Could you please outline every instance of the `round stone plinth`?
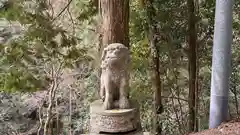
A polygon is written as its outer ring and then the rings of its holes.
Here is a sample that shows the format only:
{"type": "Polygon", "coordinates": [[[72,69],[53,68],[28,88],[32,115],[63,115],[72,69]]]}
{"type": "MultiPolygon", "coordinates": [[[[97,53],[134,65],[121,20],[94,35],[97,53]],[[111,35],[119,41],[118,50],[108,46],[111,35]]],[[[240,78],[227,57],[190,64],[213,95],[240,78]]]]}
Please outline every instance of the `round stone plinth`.
{"type": "MultiPolygon", "coordinates": [[[[145,132],[139,131],[134,131],[136,132],[126,133],[119,133],[121,134],[118,133],[117,135],[150,135],[150,134],[145,132]]],[[[94,133],[91,133],[87,134],[81,134],[84,135],[115,135],[117,134],[112,133],[114,134],[108,134],[110,133],[106,134],[102,134],[94,133]]]]}
{"type": "MultiPolygon", "coordinates": [[[[140,130],[137,130],[137,131],[129,133],[125,133],[117,134],[118,135],[153,135],[148,132],[144,132],[140,130]]],[[[79,134],[82,135],[117,135],[113,133],[114,134],[103,134],[93,133],[89,133],[87,134],[79,134]]]]}
{"type": "Polygon", "coordinates": [[[121,133],[133,131],[137,129],[141,128],[139,111],[137,103],[133,101],[131,101],[131,104],[132,108],[130,109],[122,109],[104,110],[103,107],[103,103],[101,100],[97,100],[90,104],[90,132],[93,133],[121,133]]]}

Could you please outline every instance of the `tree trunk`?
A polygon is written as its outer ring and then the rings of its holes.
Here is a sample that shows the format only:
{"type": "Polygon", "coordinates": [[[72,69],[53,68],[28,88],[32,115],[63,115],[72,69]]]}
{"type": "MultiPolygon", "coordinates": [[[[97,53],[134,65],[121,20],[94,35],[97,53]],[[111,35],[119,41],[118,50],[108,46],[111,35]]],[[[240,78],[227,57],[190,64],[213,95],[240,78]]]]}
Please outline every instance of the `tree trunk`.
{"type": "Polygon", "coordinates": [[[102,15],[103,23],[103,46],[105,46],[112,43],[121,43],[128,47],[129,47],[129,0],[101,0],[102,15]]]}
{"type": "Polygon", "coordinates": [[[216,0],[215,22],[214,31],[214,43],[213,48],[212,67],[211,90],[210,109],[209,128],[214,128],[218,127],[221,123],[227,120],[229,114],[228,109],[228,100],[229,84],[229,80],[231,73],[231,52],[232,36],[233,4],[233,0],[216,0]]]}
{"type": "MultiPolygon", "coordinates": [[[[100,0],[95,0],[95,4],[96,2],[97,1],[98,5],[97,3],[97,9],[99,20],[96,31],[97,33],[98,43],[96,44],[97,52],[99,59],[101,56],[101,48],[103,47],[102,43],[103,45],[103,32],[102,17],[102,13],[101,0],[100,0]]],[[[98,69],[97,67],[97,72],[98,80],[97,85],[98,83],[97,87],[99,91],[98,90],[97,97],[101,98],[100,97],[100,87],[101,83],[100,85],[101,70],[100,65],[98,69]]]]}
{"type": "Polygon", "coordinates": [[[189,96],[188,101],[189,99],[189,120],[188,124],[189,128],[189,132],[195,131],[196,112],[196,108],[195,110],[196,104],[196,95],[194,94],[198,93],[196,91],[196,77],[197,71],[196,50],[196,41],[197,39],[195,15],[195,11],[194,0],[188,0],[188,9],[189,19],[188,17],[189,24],[188,22],[189,38],[188,40],[189,44],[189,53],[188,57],[189,61],[188,68],[189,66],[189,96]]]}
{"type": "MultiPolygon", "coordinates": [[[[199,75],[200,71],[200,46],[199,44],[201,43],[197,42],[196,45],[196,76],[195,91],[195,113],[196,115],[194,131],[197,132],[199,131],[199,116],[198,118],[199,114],[199,96],[200,90],[199,81],[200,81],[199,77],[200,73],[199,75]]],[[[199,1],[195,1],[195,13],[198,17],[199,13],[199,1]]],[[[196,36],[199,31],[199,27],[200,28],[199,24],[196,24],[196,36]]],[[[198,40],[197,38],[196,41],[198,40]]]]}
{"type": "Polygon", "coordinates": [[[162,101],[161,96],[161,87],[160,70],[160,54],[159,49],[157,46],[158,41],[157,38],[157,22],[155,21],[156,19],[156,11],[153,6],[153,0],[148,0],[146,4],[147,12],[148,27],[148,31],[147,32],[149,37],[149,41],[151,53],[151,58],[150,63],[151,69],[151,73],[152,83],[153,81],[152,87],[154,91],[154,110],[155,114],[154,123],[154,130],[155,134],[160,135],[161,135],[162,129],[161,123],[160,120],[160,115],[163,111],[162,101]]]}

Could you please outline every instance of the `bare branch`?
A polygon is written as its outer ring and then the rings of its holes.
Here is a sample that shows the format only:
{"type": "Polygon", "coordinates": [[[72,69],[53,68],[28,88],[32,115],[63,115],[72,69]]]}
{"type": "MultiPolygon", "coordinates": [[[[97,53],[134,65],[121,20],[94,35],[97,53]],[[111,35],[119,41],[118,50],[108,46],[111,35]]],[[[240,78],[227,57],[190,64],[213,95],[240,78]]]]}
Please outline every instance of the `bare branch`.
{"type": "Polygon", "coordinates": [[[73,0],[69,0],[68,3],[63,9],[52,21],[53,22],[59,17],[61,16],[64,11],[68,8],[73,0]]]}
{"type": "Polygon", "coordinates": [[[49,6],[51,10],[51,18],[55,17],[54,16],[54,11],[53,6],[51,2],[51,0],[49,0],[48,3],[49,6]]]}
{"type": "MultiPolygon", "coordinates": [[[[73,28],[72,34],[75,35],[75,24],[71,13],[70,10],[69,6],[68,5],[67,11],[70,17],[72,24],[72,28],[73,26],[72,30],[73,28]]],[[[70,0],[67,1],[70,2],[70,0]]]]}
{"type": "Polygon", "coordinates": [[[47,117],[44,127],[44,135],[47,135],[48,133],[48,129],[49,123],[52,118],[52,113],[53,101],[55,97],[56,91],[58,89],[59,83],[58,81],[60,72],[62,68],[62,64],[64,63],[60,63],[59,67],[57,68],[55,72],[54,73],[55,68],[52,64],[52,78],[53,80],[51,88],[49,92],[48,99],[49,97],[48,101],[49,99],[49,105],[47,109],[47,117]]]}
{"type": "Polygon", "coordinates": [[[69,87],[69,106],[70,104],[69,111],[70,111],[69,115],[70,113],[69,118],[69,135],[72,135],[72,131],[71,127],[72,121],[72,90],[70,86],[69,87]]]}
{"type": "Polygon", "coordinates": [[[42,128],[43,124],[42,115],[41,117],[42,109],[43,105],[39,106],[39,117],[40,125],[38,129],[37,135],[40,135],[40,132],[42,128]]]}

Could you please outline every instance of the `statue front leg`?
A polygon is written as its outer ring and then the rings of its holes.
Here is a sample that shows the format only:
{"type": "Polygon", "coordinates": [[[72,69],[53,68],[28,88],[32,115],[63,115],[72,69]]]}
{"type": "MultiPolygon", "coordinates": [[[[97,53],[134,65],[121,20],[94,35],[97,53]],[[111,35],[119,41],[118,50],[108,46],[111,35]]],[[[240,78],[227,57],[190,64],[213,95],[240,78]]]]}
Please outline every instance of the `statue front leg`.
{"type": "Polygon", "coordinates": [[[130,105],[128,97],[129,91],[129,87],[128,80],[126,78],[122,78],[120,82],[119,93],[120,91],[119,104],[119,108],[122,109],[126,109],[130,108],[130,105]]]}
{"type": "Polygon", "coordinates": [[[113,109],[114,105],[113,104],[113,95],[112,84],[110,83],[112,83],[109,78],[105,79],[107,78],[104,79],[105,93],[105,98],[104,102],[103,107],[105,110],[109,110],[113,109]]]}
{"type": "Polygon", "coordinates": [[[103,102],[105,99],[105,95],[106,97],[105,93],[105,89],[104,80],[103,76],[101,76],[101,82],[100,93],[100,97],[102,100],[103,102]]]}

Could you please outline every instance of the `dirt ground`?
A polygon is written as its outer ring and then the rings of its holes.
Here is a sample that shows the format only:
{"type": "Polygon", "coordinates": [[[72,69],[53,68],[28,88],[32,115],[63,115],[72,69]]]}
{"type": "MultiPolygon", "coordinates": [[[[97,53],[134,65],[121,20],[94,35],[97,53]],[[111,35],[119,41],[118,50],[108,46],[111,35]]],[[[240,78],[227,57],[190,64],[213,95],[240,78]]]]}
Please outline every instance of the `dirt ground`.
{"type": "Polygon", "coordinates": [[[221,124],[218,128],[205,130],[200,132],[187,134],[188,135],[240,135],[240,118],[234,120],[232,120],[228,122],[224,123],[221,124]]]}

